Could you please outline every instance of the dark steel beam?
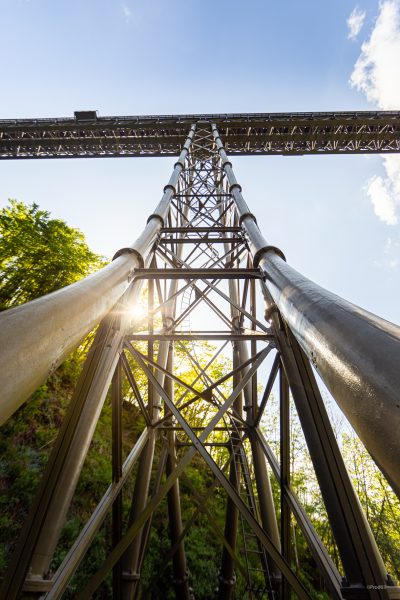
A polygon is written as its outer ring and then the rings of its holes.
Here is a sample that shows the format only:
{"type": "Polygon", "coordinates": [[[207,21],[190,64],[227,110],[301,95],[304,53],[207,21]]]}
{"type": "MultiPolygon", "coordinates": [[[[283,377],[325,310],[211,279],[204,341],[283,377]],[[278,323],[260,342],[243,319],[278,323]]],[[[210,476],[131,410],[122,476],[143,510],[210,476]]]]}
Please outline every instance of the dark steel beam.
{"type": "MultiPolygon", "coordinates": [[[[122,384],[121,361],[119,360],[116,367],[112,381],[111,391],[112,413],[112,479],[113,483],[117,483],[122,477],[122,384]]],[[[122,490],[113,501],[112,510],[112,546],[115,547],[121,539],[122,533],[123,508],[122,505],[122,490]]],[[[122,590],[122,564],[120,560],[113,567],[112,581],[113,597],[120,598],[122,590]]]]}
{"type": "MultiPolygon", "coordinates": [[[[123,335],[121,331],[116,334],[116,319],[121,322],[120,315],[110,314],[99,327],[59,434],[49,459],[41,482],[31,507],[27,522],[23,528],[0,593],[0,598],[10,600],[17,598],[29,567],[35,575],[44,575],[47,571],[63,525],[95,428],[99,416],[118,360],[118,351],[123,335]]],[[[138,293],[141,289],[135,286],[138,293]]]]}
{"type": "MultiPolygon", "coordinates": [[[[388,599],[391,582],[367,521],[353,487],[342,457],[310,364],[290,330],[281,329],[280,316],[275,312],[272,317],[277,340],[277,344],[309,451],[334,536],[338,547],[346,578],[342,592],[344,597],[351,598],[354,592],[361,599],[388,599]]],[[[394,588],[395,597],[399,589],[394,588]]]]}
{"type": "MultiPolygon", "coordinates": [[[[189,401],[201,398],[208,400],[211,391],[212,391],[224,382],[231,378],[234,374],[243,370],[252,363],[256,363],[259,359],[261,355],[266,356],[272,348],[268,347],[260,351],[254,356],[250,357],[246,362],[241,364],[230,371],[214,382],[207,388],[201,391],[197,390],[183,380],[174,375],[160,365],[141,353],[128,342],[126,346],[136,360],[140,357],[140,359],[146,361],[144,362],[153,367],[158,371],[165,374],[177,383],[191,392],[196,395],[189,401]]],[[[150,373],[147,374],[150,378],[150,373]]]]}
{"type": "Polygon", "coordinates": [[[269,398],[277,375],[279,369],[280,361],[279,355],[276,355],[270,373],[258,410],[253,425],[254,427],[258,427],[264,412],[267,403],[269,398]]]}
{"type": "MultiPolygon", "coordinates": [[[[201,496],[191,482],[185,472],[184,477],[190,489],[192,498],[198,506],[200,511],[204,513],[214,534],[215,533],[222,543],[224,547],[230,555],[245,581],[246,581],[248,575],[242,563],[241,558],[232,546],[230,546],[229,542],[221,529],[217,520],[209,508],[208,508],[206,503],[208,498],[210,497],[208,491],[206,496],[201,496]]],[[[216,484],[218,480],[214,480],[215,484],[216,484]]],[[[220,469],[223,473],[224,468],[220,469]]],[[[229,461],[231,465],[233,461],[229,461]]]]}
{"type": "Polygon", "coordinates": [[[6,159],[21,158],[55,158],[145,156],[171,156],[178,155],[191,124],[200,120],[216,123],[219,129],[226,148],[232,154],[243,155],[262,154],[374,153],[400,152],[400,113],[396,111],[369,111],[361,112],[219,114],[161,116],[101,117],[88,121],[81,121],[73,118],[0,120],[0,158],[6,159]]]}
{"type": "Polygon", "coordinates": [[[122,488],[138,459],[149,438],[153,433],[150,429],[145,429],[141,435],[126,459],[122,467],[122,474],[118,481],[111,484],[77,538],[53,577],[52,582],[52,588],[46,597],[46,600],[57,600],[61,599],[68,584],[84,557],[97,532],[105,519],[111,506],[120,493],[122,488]]]}
{"type": "Polygon", "coordinates": [[[147,409],[142,398],[140,391],[130,367],[129,363],[124,353],[122,351],[120,359],[129,383],[141,409],[143,415],[145,419],[147,426],[151,426],[151,419],[147,409]]]}
{"type": "Polygon", "coordinates": [[[196,235],[199,233],[208,233],[216,235],[222,233],[241,233],[242,231],[241,227],[198,227],[189,226],[185,227],[165,227],[160,230],[160,234],[167,233],[183,233],[187,235],[196,235]]]}
{"type": "MultiPolygon", "coordinates": [[[[213,494],[218,483],[218,480],[214,478],[214,480],[208,488],[206,493],[201,496],[201,502],[196,492],[195,501],[197,505],[190,518],[186,522],[179,537],[169,551],[163,557],[163,562],[144,591],[142,597],[147,600],[152,589],[164,572],[170,560],[178,549],[180,544],[191,529],[194,526],[199,515],[206,507],[207,502],[213,494]]],[[[221,469],[223,473],[230,464],[232,457],[231,459],[225,463],[221,469]]],[[[184,477],[189,486],[192,485],[184,471],[181,477],[184,477]]]]}
{"type": "Polygon", "coordinates": [[[259,269],[226,269],[222,270],[217,268],[176,268],[158,269],[154,268],[142,269],[135,269],[135,278],[138,279],[194,279],[215,278],[222,279],[250,279],[254,278],[258,279],[263,276],[259,269]]]}
{"type": "MultiPolygon", "coordinates": [[[[152,498],[136,520],[128,529],[119,543],[117,547],[113,549],[100,568],[90,580],[84,590],[79,593],[77,600],[87,600],[96,590],[103,579],[136,537],[152,513],[174,484],[177,479],[191,462],[197,450],[201,447],[201,443],[207,439],[210,434],[216,427],[243,388],[243,380],[232,392],[228,399],[226,400],[203,430],[200,436],[196,439],[193,447],[188,449],[177,465],[173,472],[169,475],[164,483],[156,494],[152,498]]],[[[147,373],[148,377],[160,395],[166,402],[171,411],[175,417],[180,419],[180,413],[170,401],[165,392],[153,374],[146,366],[139,353],[132,348],[132,352],[141,368],[147,373]]],[[[265,357],[266,353],[264,349],[264,353],[260,353],[259,357],[254,366],[255,369],[265,357]]],[[[187,423],[181,424],[186,432],[187,423]]],[[[225,478],[218,468],[218,474],[225,478]]]]}
{"type": "MultiPolygon", "coordinates": [[[[145,447],[140,457],[131,504],[128,523],[128,527],[135,522],[137,518],[142,512],[147,502],[154,456],[155,446],[155,433],[153,429],[153,435],[149,437],[145,447]]],[[[140,556],[144,532],[144,528],[141,528],[138,534],[126,550],[124,554],[116,563],[122,562],[123,568],[122,579],[123,577],[122,596],[123,600],[132,600],[134,596],[140,577],[140,556]]]]}
{"type": "MultiPolygon", "coordinates": [[[[236,581],[236,576],[234,570],[235,563],[234,554],[236,550],[238,527],[238,509],[232,500],[228,495],[226,504],[225,523],[225,527],[223,536],[227,542],[222,551],[221,566],[218,578],[219,582],[218,591],[218,600],[229,600],[234,597],[234,593],[236,581]]],[[[237,459],[237,453],[240,448],[240,434],[233,428],[230,434],[230,452],[234,459],[230,462],[229,481],[232,487],[239,493],[241,483],[240,476],[240,465],[237,459]]],[[[232,351],[232,368],[236,370],[239,366],[239,354],[237,348],[237,344],[234,344],[232,351]]],[[[235,398],[233,406],[237,414],[242,415],[243,405],[242,393],[235,398]]],[[[233,376],[232,385],[234,389],[240,381],[240,371],[233,376]]]]}
{"type": "Polygon", "coordinates": [[[206,333],[202,332],[178,333],[173,333],[169,334],[156,332],[153,334],[135,334],[127,336],[127,339],[131,341],[145,341],[151,339],[155,341],[179,341],[190,340],[194,341],[199,340],[210,340],[243,341],[256,339],[258,341],[273,341],[273,335],[256,332],[235,333],[215,332],[206,333]]]}
{"type": "MultiPolygon", "coordinates": [[[[182,520],[180,494],[179,479],[177,479],[167,494],[167,500],[169,520],[169,528],[171,544],[172,549],[177,543],[177,549],[173,556],[173,569],[175,593],[176,600],[191,600],[191,596],[188,579],[188,572],[183,538],[179,543],[178,541],[183,531],[182,520]]],[[[176,441],[176,437],[174,429],[167,432],[168,451],[168,455],[166,463],[166,473],[167,477],[172,474],[177,464],[176,441]]],[[[170,378],[164,377],[164,388],[169,397],[174,400],[174,383],[170,378]]],[[[172,372],[174,367],[174,349],[173,344],[170,344],[168,356],[167,368],[172,372]]],[[[170,416],[172,423],[172,416],[166,405],[164,408],[165,414],[170,416]]]]}
{"type": "Polygon", "coordinates": [[[238,237],[234,238],[230,237],[211,237],[207,236],[207,237],[190,238],[180,239],[165,237],[160,238],[159,243],[163,245],[170,244],[191,244],[199,246],[212,243],[212,244],[225,243],[227,242],[232,243],[239,244],[243,243],[243,239],[238,237]]]}
{"type": "MultiPolygon", "coordinates": [[[[142,539],[139,560],[139,571],[142,571],[144,560],[145,560],[146,552],[150,542],[150,533],[154,516],[152,514],[143,527],[142,539]]],[[[161,450],[157,471],[155,477],[153,492],[151,497],[154,497],[158,492],[160,488],[165,470],[168,451],[166,447],[161,450]]],[[[140,586],[137,586],[135,593],[134,600],[138,600],[140,591],[140,586]]]]}
{"type": "MultiPolygon", "coordinates": [[[[280,503],[281,509],[281,547],[282,553],[286,560],[291,564],[291,516],[290,507],[287,502],[284,494],[282,488],[290,485],[290,415],[289,388],[286,375],[282,365],[279,372],[280,377],[279,382],[280,410],[280,459],[281,487],[280,503]]],[[[291,594],[290,587],[285,578],[282,582],[282,600],[290,600],[291,594]]]]}
{"type": "MultiPolygon", "coordinates": [[[[228,302],[229,306],[237,309],[243,318],[245,315],[251,322],[255,324],[261,329],[266,332],[268,331],[268,327],[256,319],[255,316],[250,313],[245,309],[243,304],[240,304],[238,296],[233,297],[232,294],[228,295],[223,292],[218,286],[219,281],[213,280],[212,283],[209,279],[204,278],[204,281],[207,286],[204,291],[200,291],[200,289],[192,284],[198,298],[193,302],[191,306],[195,306],[202,299],[212,307],[214,306],[214,311],[218,312],[223,321],[224,316],[219,309],[213,305],[209,299],[204,296],[204,294],[208,294],[211,290],[228,302]]],[[[181,264],[181,269],[184,267],[188,269],[187,262],[176,260],[175,262],[181,264]]],[[[220,257],[213,263],[213,267],[225,258],[225,257],[220,257]]],[[[174,264],[173,261],[170,257],[165,257],[169,264],[174,264]]],[[[246,282],[249,282],[249,278],[245,278],[244,281],[246,287],[246,282]]],[[[206,277],[207,271],[204,269],[204,276],[206,277]]],[[[235,278],[227,277],[231,281],[235,278]]],[[[226,270],[227,265],[224,265],[224,270],[226,270]]],[[[238,271],[242,271],[242,269],[235,269],[238,271]]],[[[219,269],[215,269],[215,271],[219,271],[219,269]]],[[[231,268],[230,271],[234,271],[231,268]]]]}

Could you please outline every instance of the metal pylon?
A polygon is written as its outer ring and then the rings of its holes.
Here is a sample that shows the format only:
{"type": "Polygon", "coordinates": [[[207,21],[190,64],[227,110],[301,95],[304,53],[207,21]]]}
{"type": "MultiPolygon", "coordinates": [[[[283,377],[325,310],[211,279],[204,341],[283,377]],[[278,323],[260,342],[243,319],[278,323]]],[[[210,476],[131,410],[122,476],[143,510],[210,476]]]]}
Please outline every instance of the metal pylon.
{"type": "Polygon", "coordinates": [[[233,599],[240,578],[246,599],[288,599],[293,591],[299,599],[311,597],[292,566],[291,520],[296,519],[332,598],[388,599],[400,597],[386,570],[346,470],[309,361],[265,283],[265,270],[260,267],[260,250],[284,258],[280,249],[256,243],[258,227],[244,200],[215,125],[205,120],[193,124],[160,205],[149,219],[150,237],[141,243],[141,253],[136,248],[123,248],[115,257],[139,256],[124,294],[99,327],[75,393],[2,588],[1,598],[9,600],[30,593],[50,599],[61,598],[108,513],[112,511],[112,551],[78,597],[85,600],[95,594],[100,583],[112,570],[114,598],[128,600],[149,597],[159,572],[145,589],[140,578],[149,543],[152,517],[163,499],[167,497],[173,583],[177,599],[195,599],[185,549],[185,536],[196,521],[182,522],[180,481],[195,455],[199,454],[215,480],[203,497],[188,479],[195,505],[206,514],[222,549],[215,596],[222,600],[233,599]],[[49,568],[94,430],[110,385],[113,416],[112,483],[57,571],[49,574],[49,568]],[[289,389],[293,397],[343,565],[343,578],[338,572],[292,488],[290,466],[289,389]],[[145,424],[129,455],[122,461],[122,420],[125,381],[129,383],[145,424]],[[279,382],[281,446],[278,460],[261,431],[260,422],[276,378],[279,382]],[[226,493],[225,524],[220,524],[206,505],[216,485],[226,493]],[[148,314],[141,326],[133,327],[130,311],[144,288],[148,299],[148,314]],[[129,520],[123,521],[122,489],[137,464],[129,520]],[[274,506],[270,477],[274,476],[280,491],[280,507],[274,506]],[[259,392],[259,370],[267,374],[267,385],[259,392]],[[262,297],[267,320],[258,317],[257,305],[262,297]],[[138,381],[137,368],[147,377],[147,390],[138,381]],[[227,366],[222,374],[215,368],[222,356],[227,366]],[[207,361],[201,353],[202,342],[207,342],[207,361]],[[188,383],[182,364],[193,379],[188,383]]]}

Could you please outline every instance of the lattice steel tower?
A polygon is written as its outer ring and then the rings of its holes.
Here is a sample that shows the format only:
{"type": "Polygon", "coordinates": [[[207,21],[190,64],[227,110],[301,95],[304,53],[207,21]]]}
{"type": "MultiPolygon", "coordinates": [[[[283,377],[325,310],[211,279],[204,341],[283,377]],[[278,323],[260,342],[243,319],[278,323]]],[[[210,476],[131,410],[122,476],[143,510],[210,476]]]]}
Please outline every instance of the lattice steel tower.
{"type": "Polygon", "coordinates": [[[227,154],[350,152],[392,152],[400,150],[400,113],[203,116],[99,119],[93,113],[77,113],[75,120],[0,122],[0,153],[3,158],[180,154],[161,200],[136,243],[117,252],[112,263],[93,276],[49,296],[0,314],[3,360],[1,418],[4,422],[96,324],[100,324],[0,592],[2,600],[26,597],[61,598],[110,510],[112,514],[112,551],[78,597],[89,599],[112,570],[113,597],[128,600],[149,597],[160,572],[146,589],[141,584],[141,574],[150,539],[153,515],[166,497],[171,547],[164,564],[172,562],[175,597],[186,600],[194,598],[184,540],[202,512],[222,549],[215,596],[221,600],[235,598],[239,578],[245,599],[311,598],[293,566],[292,519],[297,522],[332,599],[400,599],[400,591],[387,572],[347,472],[315,378],[317,371],[398,495],[400,488],[399,447],[400,329],[320,288],[289,267],[281,250],[265,241],[243,196],[227,154]],[[112,408],[112,482],[55,574],[48,571],[110,385],[112,408]],[[344,571],[339,573],[291,485],[290,393],[302,427],[344,571]],[[129,393],[142,412],[143,429],[127,457],[122,453],[122,410],[129,393]],[[260,428],[276,380],[279,385],[280,453],[275,454],[260,428]],[[184,472],[196,456],[200,456],[213,476],[205,493],[197,490],[184,472]],[[224,525],[210,512],[206,502],[217,491],[226,495],[224,525]],[[129,520],[123,520],[122,490],[132,479],[135,472],[129,520]],[[182,523],[180,481],[194,506],[192,518],[182,523]],[[132,317],[130,307],[146,296],[149,310],[142,321],[132,317]],[[278,493],[274,500],[270,478],[276,479],[278,493]],[[217,378],[215,366],[222,361],[226,368],[217,378]],[[198,353],[206,341],[207,360],[198,353]],[[266,386],[260,390],[260,372],[266,377],[266,386]],[[263,301],[263,318],[256,307],[263,301]],[[190,385],[184,374],[193,373],[190,385]],[[140,383],[146,375],[146,390],[140,383]]]}

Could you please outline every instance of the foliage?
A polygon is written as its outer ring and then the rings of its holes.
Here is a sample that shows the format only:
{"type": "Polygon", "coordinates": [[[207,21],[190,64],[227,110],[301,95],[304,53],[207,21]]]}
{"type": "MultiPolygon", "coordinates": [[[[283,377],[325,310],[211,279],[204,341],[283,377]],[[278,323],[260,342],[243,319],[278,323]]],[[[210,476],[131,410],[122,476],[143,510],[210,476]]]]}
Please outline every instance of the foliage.
{"type": "Polygon", "coordinates": [[[79,230],[69,227],[63,220],[51,219],[49,213],[40,209],[35,203],[29,206],[15,200],[9,200],[9,206],[0,210],[0,310],[35,299],[81,279],[104,264],[102,258],[92,252],[87,245],[83,235],[79,230]]]}
{"type": "MultiPolygon", "coordinates": [[[[363,445],[343,416],[329,398],[325,398],[326,407],[345,463],[388,571],[395,581],[400,581],[400,558],[398,550],[400,546],[400,535],[398,525],[400,521],[400,503],[363,445]]],[[[337,567],[342,573],[342,567],[337,546],[333,537],[324,503],[293,401],[291,399],[291,463],[292,485],[320,537],[337,567]]],[[[279,458],[279,416],[277,400],[272,397],[263,420],[263,429],[269,443],[279,458]]],[[[312,559],[307,553],[304,539],[298,526],[294,523],[293,538],[296,542],[302,575],[317,588],[319,583],[312,579],[316,568],[312,559]]],[[[273,479],[276,503],[279,507],[277,487],[273,479]]]]}
{"type": "Polygon", "coordinates": [[[3,543],[0,553],[0,568],[2,572],[15,544],[21,526],[24,522],[35,491],[40,481],[40,477],[61,424],[72,390],[71,378],[63,373],[63,367],[60,367],[20,410],[15,413],[0,429],[0,515],[0,539],[3,543]]]}
{"type": "Polygon", "coordinates": [[[383,475],[372,461],[370,456],[354,432],[343,432],[342,441],[342,451],[352,478],[354,486],[358,494],[366,515],[388,571],[396,581],[400,581],[400,532],[399,528],[400,518],[400,504],[396,496],[387,483],[383,475]]]}

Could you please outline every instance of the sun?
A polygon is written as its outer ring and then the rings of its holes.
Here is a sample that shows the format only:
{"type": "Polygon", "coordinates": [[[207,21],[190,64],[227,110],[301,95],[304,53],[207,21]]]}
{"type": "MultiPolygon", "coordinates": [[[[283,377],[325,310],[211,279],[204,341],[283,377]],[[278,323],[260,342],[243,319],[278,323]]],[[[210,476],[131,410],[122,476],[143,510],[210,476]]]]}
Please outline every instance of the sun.
{"type": "Polygon", "coordinates": [[[131,303],[126,309],[127,314],[129,315],[132,320],[132,321],[137,322],[143,321],[147,316],[148,312],[146,307],[139,303],[131,303]]]}

